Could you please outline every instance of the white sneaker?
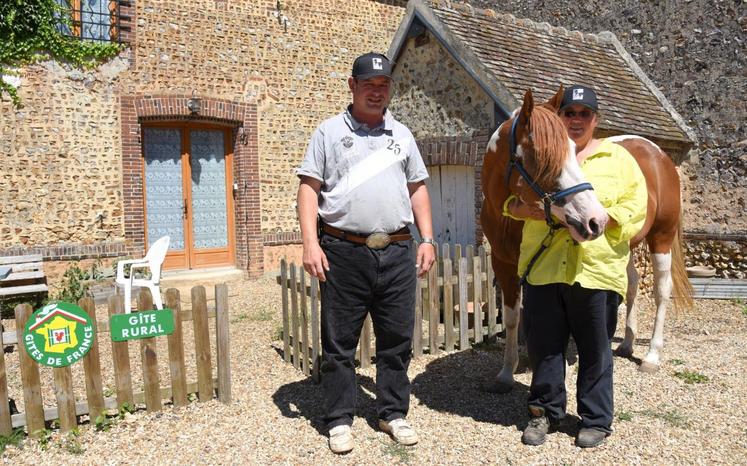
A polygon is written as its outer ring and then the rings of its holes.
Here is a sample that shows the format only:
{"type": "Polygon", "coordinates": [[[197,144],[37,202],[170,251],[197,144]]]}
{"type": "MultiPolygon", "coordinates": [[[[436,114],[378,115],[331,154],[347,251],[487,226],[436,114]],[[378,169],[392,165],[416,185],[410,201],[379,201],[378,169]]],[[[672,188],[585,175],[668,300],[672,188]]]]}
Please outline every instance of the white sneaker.
{"type": "Polygon", "coordinates": [[[339,425],[329,430],[329,447],[332,452],[338,454],[342,454],[347,453],[353,449],[353,439],[351,426],[347,425],[339,425]]]}
{"type": "Polygon", "coordinates": [[[418,441],[418,436],[414,429],[412,428],[404,418],[399,418],[388,422],[383,420],[379,420],[379,428],[384,432],[390,435],[397,443],[408,446],[415,445],[418,441]]]}

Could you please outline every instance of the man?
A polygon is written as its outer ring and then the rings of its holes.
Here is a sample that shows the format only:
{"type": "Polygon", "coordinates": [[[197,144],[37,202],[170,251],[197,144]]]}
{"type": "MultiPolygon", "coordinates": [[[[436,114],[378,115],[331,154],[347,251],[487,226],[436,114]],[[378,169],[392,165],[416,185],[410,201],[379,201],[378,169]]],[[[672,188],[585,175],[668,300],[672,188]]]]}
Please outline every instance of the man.
{"type": "Polygon", "coordinates": [[[390,61],[383,54],[369,53],[356,58],[348,84],[354,100],[347,110],[323,122],[313,134],[304,160],[299,170],[298,212],[303,242],[303,268],[321,281],[322,314],[321,324],[324,358],[321,371],[330,449],[336,453],[347,453],[353,448],[352,425],[356,393],[354,354],[366,314],[370,312],[376,337],[377,395],[379,427],[401,445],[417,444],[417,434],[405,420],[409,406],[410,384],[407,374],[410,359],[414,319],[416,271],[422,276],[429,270],[435,258],[429,196],[424,181],[428,175],[412,133],[387,111],[392,85],[390,61]],[[414,220],[422,238],[416,254],[408,226],[414,220]]]}

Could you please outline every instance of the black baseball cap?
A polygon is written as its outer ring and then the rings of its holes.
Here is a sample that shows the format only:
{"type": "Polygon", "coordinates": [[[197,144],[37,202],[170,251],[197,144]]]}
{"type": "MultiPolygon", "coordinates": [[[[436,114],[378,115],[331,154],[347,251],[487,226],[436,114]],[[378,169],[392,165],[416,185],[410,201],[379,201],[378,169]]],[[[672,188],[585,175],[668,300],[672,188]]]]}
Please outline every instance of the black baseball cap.
{"type": "Polygon", "coordinates": [[[373,52],[369,52],[356,58],[353,65],[352,72],[352,78],[363,80],[378,76],[385,76],[391,78],[392,70],[392,65],[389,59],[383,54],[373,52]]]}
{"type": "Polygon", "coordinates": [[[574,85],[566,89],[565,89],[560,107],[561,110],[570,105],[579,104],[587,107],[597,113],[598,109],[597,96],[593,89],[580,85],[574,85]]]}

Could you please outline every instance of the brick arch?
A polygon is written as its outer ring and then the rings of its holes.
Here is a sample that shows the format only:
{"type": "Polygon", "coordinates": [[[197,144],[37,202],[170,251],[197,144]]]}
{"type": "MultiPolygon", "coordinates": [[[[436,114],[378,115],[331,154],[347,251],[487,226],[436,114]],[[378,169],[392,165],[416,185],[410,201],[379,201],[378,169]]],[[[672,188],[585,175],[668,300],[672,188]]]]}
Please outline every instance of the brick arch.
{"type": "Polygon", "coordinates": [[[123,206],[125,238],[129,250],[144,252],[146,248],[144,206],[143,159],[141,141],[141,123],[148,121],[186,121],[224,124],[234,129],[233,147],[234,159],[233,165],[234,181],[239,187],[234,206],[237,265],[248,272],[250,277],[258,277],[263,271],[263,257],[260,218],[259,165],[257,130],[257,110],[255,105],[219,99],[201,97],[201,109],[198,115],[192,115],[187,106],[187,101],[192,97],[184,95],[135,95],[121,96],[122,174],[123,206]],[[244,143],[236,136],[241,127],[246,136],[244,143]]]}

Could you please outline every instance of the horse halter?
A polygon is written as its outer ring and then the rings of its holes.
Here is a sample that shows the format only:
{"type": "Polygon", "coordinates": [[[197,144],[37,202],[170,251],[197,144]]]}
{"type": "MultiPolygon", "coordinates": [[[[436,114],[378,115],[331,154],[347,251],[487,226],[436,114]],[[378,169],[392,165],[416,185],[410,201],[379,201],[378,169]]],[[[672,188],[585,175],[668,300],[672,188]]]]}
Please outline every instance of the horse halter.
{"type": "Polygon", "coordinates": [[[511,127],[509,142],[510,146],[508,170],[506,176],[506,185],[509,185],[512,170],[515,168],[523,179],[527,182],[530,187],[540,198],[543,204],[545,216],[545,221],[552,230],[560,228],[562,225],[552,219],[551,210],[551,205],[568,196],[580,192],[588,190],[593,190],[593,186],[587,182],[581,183],[572,187],[551,193],[547,193],[540,187],[523,166],[519,158],[516,154],[517,145],[516,140],[516,130],[519,119],[516,115],[511,127]]]}

